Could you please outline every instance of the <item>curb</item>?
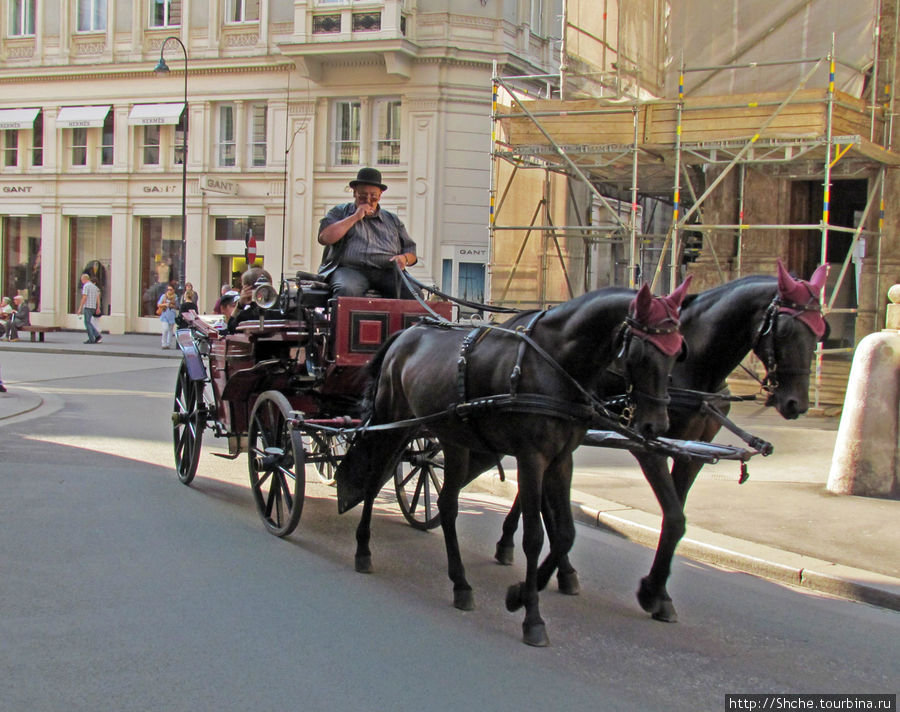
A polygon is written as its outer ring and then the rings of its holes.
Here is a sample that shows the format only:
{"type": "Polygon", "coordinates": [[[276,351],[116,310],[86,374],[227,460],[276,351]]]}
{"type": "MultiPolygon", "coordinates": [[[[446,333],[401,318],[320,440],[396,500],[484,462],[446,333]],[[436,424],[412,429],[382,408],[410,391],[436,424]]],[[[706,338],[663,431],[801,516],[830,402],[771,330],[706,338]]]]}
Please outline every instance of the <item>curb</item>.
{"type": "MultiPolygon", "coordinates": [[[[690,526],[688,532],[678,545],[676,555],[696,561],[738,571],[769,580],[832,596],[893,610],[900,611],[900,579],[791,552],[690,526]]],[[[625,505],[591,496],[572,490],[572,511],[576,521],[605,530],[654,550],[658,543],[662,516],[635,509],[625,505]]],[[[482,484],[477,480],[468,487],[507,499],[511,503],[516,494],[516,482],[501,482],[495,470],[482,484]]]]}

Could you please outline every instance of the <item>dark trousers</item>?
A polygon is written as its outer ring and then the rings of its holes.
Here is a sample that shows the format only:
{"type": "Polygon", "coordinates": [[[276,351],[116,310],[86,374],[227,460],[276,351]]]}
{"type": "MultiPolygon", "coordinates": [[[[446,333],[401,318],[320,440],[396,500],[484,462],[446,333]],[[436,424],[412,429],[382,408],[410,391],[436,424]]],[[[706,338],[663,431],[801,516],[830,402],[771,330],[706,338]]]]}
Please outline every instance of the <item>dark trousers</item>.
{"type": "Polygon", "coordinates": [[[328,277],[333,296],[351,296],[358,297],[365,296],[366,291],[371,289],[376,291],[385,298],[392,298],[415,299],[414,295],[401,280],[399,275],[394,267],[384,268],[356,267],[339,267],[328,277]]]}

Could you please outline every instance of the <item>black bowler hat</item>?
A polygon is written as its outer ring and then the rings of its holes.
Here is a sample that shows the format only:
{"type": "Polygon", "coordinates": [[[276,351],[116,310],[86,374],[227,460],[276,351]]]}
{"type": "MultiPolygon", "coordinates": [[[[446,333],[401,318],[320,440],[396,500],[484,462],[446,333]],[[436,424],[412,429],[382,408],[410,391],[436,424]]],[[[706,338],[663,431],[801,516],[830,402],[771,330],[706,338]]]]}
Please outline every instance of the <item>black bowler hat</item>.
{"type": "Polygon", "coordinates": [[[383,191],[387,190],[387,186],[382,183],[382,176],[380,171],[376,169],[368,167],[364,167],[358,172],[356,180],[350,181],[349,187],[354,188],[359,184],[367,184],[377,186],[383,191]]]}

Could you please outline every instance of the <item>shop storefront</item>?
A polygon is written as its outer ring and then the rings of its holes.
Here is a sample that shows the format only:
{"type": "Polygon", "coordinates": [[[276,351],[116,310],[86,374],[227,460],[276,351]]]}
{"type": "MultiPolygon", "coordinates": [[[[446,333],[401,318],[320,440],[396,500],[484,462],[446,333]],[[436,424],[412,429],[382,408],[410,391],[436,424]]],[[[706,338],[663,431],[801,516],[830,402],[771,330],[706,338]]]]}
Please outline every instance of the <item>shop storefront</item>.
{"type": "Polygon", "coordinates": [[[3,216],[0,225],[0,252],[3,266],[2,295],[12,297],[20,295],[25,298],[32,312],[40,312],[41,302],[41,216],[3,216]]]}

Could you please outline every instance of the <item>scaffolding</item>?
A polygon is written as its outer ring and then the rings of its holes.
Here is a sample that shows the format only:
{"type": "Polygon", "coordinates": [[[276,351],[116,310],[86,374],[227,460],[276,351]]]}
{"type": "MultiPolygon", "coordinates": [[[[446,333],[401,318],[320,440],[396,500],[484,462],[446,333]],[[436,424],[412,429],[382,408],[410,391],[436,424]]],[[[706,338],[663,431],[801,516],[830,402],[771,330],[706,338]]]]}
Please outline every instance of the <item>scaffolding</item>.
{"type": "MultiPolygon", "coordinates": [[[[675,99],[537,99],[536,94],[551,95],[565,83],[560,75],[502,76],[494,69],[493,86],[490,218],[491,267],[489,292],[495,304],[545,307],[606,283],[633,286],[648,280],[657,291],[671,288],[683,277],[684,261],[691,240],[699,244],[693,251],[712,263],[720,282],[745,275],[745,247],[750,231],[816,232],[819,236],[818,263],[825,263],[833,233],[850,234],[850,248],[822,299],[826,314],[856,316],[857,307],[841,307],[838,298],[861,240],[877,261],[875,295],[880,294],[881,237],[883,228],[885,168],[900,166],[900,156],[890,151],[890,127],[884,107],[893,105],[892,93],[882,105],[849,96],[835,88],[834,38],[827,56],[766,62],[770,66],[796,65],[806,70],[791,91],[740,95],[685,97],[685,78],[700,73],[740,72],[760,63],[680,67],[678,93],[675,99]],[[745,221],[746,183],[750,170],[774,176],[822,181],[820,221],[755,223],[745,221]],[[867,178],[868,192],[865,207],[855,226],[833,224],[829,210],[834,179],[867,178]],[[737,190],[737,221],[704,220],[704,211],[729,176],[737,190]],[[522,194],[512,189],[523,173],[539,172],[540,194],[533,209],[524,209],[522,194]],[[589,260],[599,245],[607,245],[610,261],[624,263],[624,269],[607,269],[603,279],[589,260]],[[806,87],[822,66],[829,68],[827,87],[806,87]],[[668,221],[658,214],[660,205],[672,207],[668,221]],[[716,249],[726,242],[734,247],[724,256],[716,249]],[[511,220],[504,217],[504,208],[515,202],[511,220]],[[553,205],[553,198],[562,196],[565,204],[553,205]],[[529,214],[524,224],[515,215],[529,214]]],[[[816,406],[824,354],[853,350],[819,348],[816,366],[816,406]]]]}

